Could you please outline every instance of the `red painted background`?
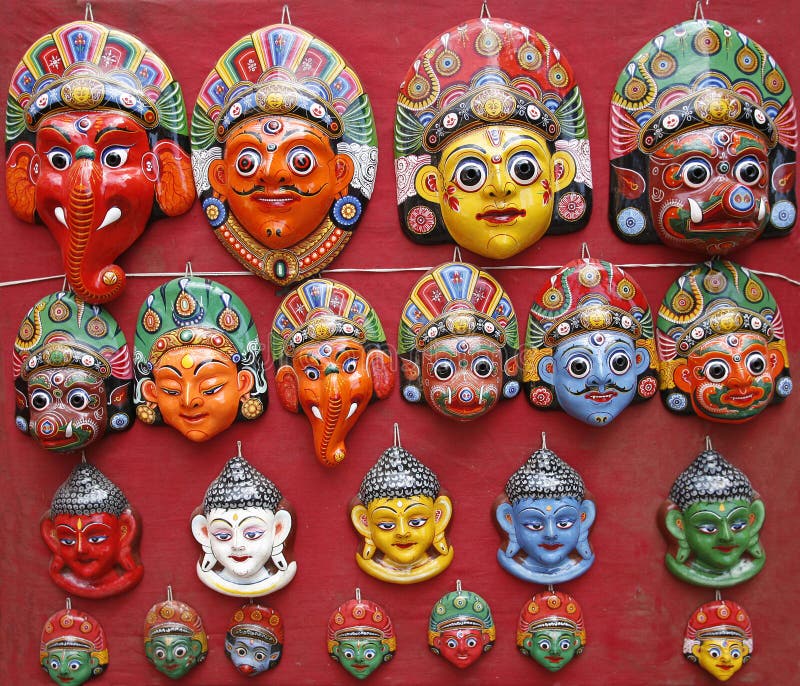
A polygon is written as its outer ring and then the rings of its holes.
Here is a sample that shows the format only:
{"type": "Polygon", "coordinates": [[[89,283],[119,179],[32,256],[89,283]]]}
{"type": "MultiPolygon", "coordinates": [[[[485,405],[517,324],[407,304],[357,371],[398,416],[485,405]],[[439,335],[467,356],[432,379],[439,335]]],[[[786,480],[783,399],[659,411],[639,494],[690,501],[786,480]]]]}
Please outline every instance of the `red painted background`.
{"type": "MultiPolygon", "coordinates": [[[[190,514],[241,439],[245,456],[277,483],[295,508],[297,577],[289,586],[264,600],[282,614],[286,627],[285,653],[278,669],[260,678],[268,684],[351,684],[355,681],[327,657],[324,632],[329,614],[360,585],[363,595],[384,605],[395,623],[399,644],[395,659],[372,675],[371,684],[487,683],[708,685],[717,682],[682,657],[681,642],[686,620],[695,607],[713,597],[713,591],[687,586],[670,576],[663,565],[664,548],[655,515],[677,474],[701,451],[706,433],[729,460],[746,471],[767,506],[762,541],[769,560],[757,578],[724,594],[750,610],[755,634],[754,658],[733,680],[738,684],[798,684],[797,619],[800,594],[797,576],[800,475],[795,431],[800,421],[800,393],[743,425],[723,426],[669,414],[658,399],[631,407],[613,424],[597,431],[561,413],[537,413],[519,396],[473,424],[459,425],[403,401],[398,392],[369,408],[349,437],[347,462],[332,472],[315,463],[307,419],[285,412],[277,402],[270,368],[270,407],[265,416],[253,424],[239,424],[207,443],[195,446],[171,429],[141,426],[92,446],[86,456],[121,486],[144,520],[141,554],[146,570],[143,582],[129,594],[101,601],[73,600],[103,623],[110,641],[110,667],[98,683],[117,686],[170,683],[144,660],[141,632],[145,614],[172,583],[176,597],[200,610],[210,636],[208,660],[182,681],[189,686],[245,683],[224,657],[224,630],[239,601],[215,593],[200,583],[193,570],[200,551],[189,530],[190,514]],[[499,539],[492,522],[491,504],[511,473],[538,447],[544,429],[550,447],[579,470],[596,499],[598,514],[590,539],[598,559],[584,576],[561,587],[582,602],[588,633],[587,651],[561,672],[551,675],[515,650],[515,626],[520,607],[540,588],[510,577],[494,561],[499,539]],[[345,508],[365,473],[391,441],[393,421],[400,422],[403,445],[434,469],[455,502],[449,537],[456,550],[452,566],[433,580],[407,587],[385,584],[363,574],[354,563],[357,541],[345,508]],[[460,672],[427,650],[426,631],[430,607],[459,580],[488,599],[498,628],[495,648],[472,668],[460,672]]],[[[337,47],[356,70],[372,100],[378,126],[380,161],[375,193],[353,239],[333,267],[342,271],[331,275],[359,290],[378,311],[390,342],[395,342],[401,306],[420,273],[402,269],[434,265],[452,259],[452,246],[421,247],[403,238],[396,215],[392,133],[396,88],[419,49],[437,33],[479,14],[480,3],[307,0],[291,4],[291,20],[337,47]],[[397,268],[388,274],[348,272],[363,267],[397,268]]],[[[508,264],[558,266],[578,256],[585,240],[593,256],[619,263],[687,263],[692,258],[662,246],[632,247],[615,238],[607,221],[609,100],[616,78],[634,52],[659,31],[692,17],[694,2],[635,2],[492,0],[491,15],[526,23],[553,40],[572,64],[581,87],[588,116],[594,178],[594,213],[587,229],[571,236],[546,238],[508,264]]],[[[45,619],[65,602],[47,574],[49,554],[38,534],[38,520],[78,458],[46,453],[14,429],[10,352],[17,326],[31,304],[62,285],[56,280],[0,288],[0,352],[3,356],[0,401],[2,560],[0,564],[0,683],[22,686],[50,683],[37,664],[39,637],[45,619]]],[[[253,0],[141,1],[98,0],[92,4],[96,20],[137,34],[163,57],[182,86],[190,112],[202,81],[219,55],[244,33],[281,20],[281,4],[253,0]]],[[[216,240],[196,204],[187,216],[157,221],[119,262],[128,273],[180,272],[191,259],[195,273],[241,269],[216,240]]],[[[732,25],[769,48],[800,93],[800,4],[770,0],[758,3],[712,1],[705,15],[732,25]]],[[[26,48],[50,28],[83,17],[83,4],[65,0],[6,0],[0,4],[0,82],[6,84],[26,48]]],[[[61,268],[57,248],[45,229],[15,220],[3,199],[0,203],[0,282],[57,274],[61,268]]],[[[800,277],[800,237],[757,243],[735,256],[745,266],[800,277]]],[[[217,277],[243,296],[266,343],[279,296],[272,285],[249,275],[217,277]]],[[[784,312],[791,362],[800,369],[800,287],[765,276],[784,312]]],[[[124,295],[109,306],[132,344],[136,315],[145,295],[168,277],[131,277],[124,295]]],[[[550,272],[512,268],[494,273],[509,292],[523,328],[534,286],[550,272]]],[[[655,308],[682,267],[630,268],[655,308]]],[[[485,259],[464,253],[464,258],[486,266],[485,259]]]]}

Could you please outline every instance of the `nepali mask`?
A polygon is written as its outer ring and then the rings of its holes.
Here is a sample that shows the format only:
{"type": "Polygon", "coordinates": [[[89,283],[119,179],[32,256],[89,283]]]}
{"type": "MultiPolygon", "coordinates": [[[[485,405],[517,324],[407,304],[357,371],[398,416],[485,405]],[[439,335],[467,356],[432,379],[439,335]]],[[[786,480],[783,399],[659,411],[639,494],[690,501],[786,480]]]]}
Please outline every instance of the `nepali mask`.
{"type": "Polygon", "coordinates": [[[795,107],[792,92],[775,60],[762,46],[731,27],[715,21],[702,19],[684,22],[662,32],[634,56],[620,76],[612,97],[610,137],[611,159],[609,217],[614,230],[624,240],[635,243],[663,243],[670,246],[710,255],[723,255],[763,237],[788,235],[796,220],[796,205],[794,185],[797,142],[795,107]]]}
{"type": "Polygon", "coordinates": [[[145,655],[158,671],[173,679],[179,679],[205,660],[208,648],[208,641],[202,620],[196,610],[187,604],[172,599],[171,589],[168,589],[168,600],[156,604],[147,612],[144,628],[144,643],[145,655]]]}
{"type": "Polygon", "coordinates": [[[562,408],[569,415],[591,426],[607,426],[632,402],[653,397],[657,390],[658,363],[653,332],[653,319],[644,292],[634,279],[622,269],[608,262],[587,257],[571,262],[553,274],[537,291],[530,309],[526,339],[523,379],[528,400],[538,409],[562,408]]]}
{"type": "Polygon", "coordinates": [[[134,366],[136,382],[134,401],[138,418],[146,424],[167,423],[193,442],[205,442],[230,427],[236,420],[254,420],[261,416],[267,406],[267,385],[260,343],[254,321],[247,307],[232,290],[214,281],[187,276],[167,282],[149,294],[140,311],[136,331],[134,366]]]}
{"type": "Polygon", "coordinates": [[[499,400],[516,397],[520,388],[519,344],[517,318],[508,295],[494,278],[473,265],[461,262],[449,262],[441,265],[425,274],[415,285],[403,309],[398,334],[398,348],[403,398],[412,403],[426,402],[438,414],[455,420],[472,420],[484,415],[496,406],[499,400]]]}
{"type": "Polygon", "coordinates": [[[278,666],[282,655],[284,640],[284,630],[281,616],[274,609],[257,604],[249,603],[236,610],[229,624],[225,639],[225,652],[239,673],[248,676],[256,676],[278,666]]]}
{"type": "Polygon", "coordinates": [[[311,423],[315,453],[320,463],[329,467],[338,466],[346,457],[345,439],[371,401],[388,397],[395,383],[395,368],[380,321],[376,313],[363,297],[344,284],[329,279],[311,279],[290,292],[282,302],[276,314],[271,333],[271,347],[279,399],[284,408],[292,412],[303,412],[311,423]]]}
{"type": "Polygon", "coordinates": [[[712,449],[709,442],[707,448],[676,479],[659,513],[659,522],[670,546],[665,558],[666,565],[670,572],[681,580],[697,585],[715,588],[729,587],[750,579],[762,570],[765,560],[765,553],[759,541],[759,533],[764,521],[765,513],[764,505],[745,474],[726,460],[720,453],[712,449]]]}
{"type": "Polygon", "coordinates": [[[545,37],[523,25],[486,16],[454,27],[429,42],[417,56],[399,89],[395,122],[395,165],[400,222],[406,235],[415,242],[425,244],[453,242],[485,258],[506,259],[526,249],[545,235],[571,232],[585,227],[590,215],[592,182],[586,117],[577,81],[564,55],[545,37]]]}
{"type": "Polygon", "coordinates": [[[82,461],[74,467],[68,478],[55,492],[49,509],[40,522],[41,535],[52,554],[49,572],[54,583],[68,593],[88,598],[103,598],[130,590],[142,580],[144,569],[137,553],[142,523],[122,491],[95,466],[82,461]]]}
{"type": "Polygon", "coordinates": [[[126,339],[116,320],[100,306],[87,304],[70,292],[61,291],[43,298],[30,309],[20,325],[14,345],[13,362],[16,427],[28,434],[44,448],[56,452],[65,452],[81,450],[102,437],[107,431],[116,432],[129,428],[133,421],[131,357],[126,339]]]}
{"type": "Polygon", "coordinates": [[[542,448],[534,452],[522,466],[510,477],[502,494],[495,505],[494,514],[504,540],[497,554],[498,562],[503,569],[517,577],[530,582],[542,584],[562,583],[580,576],[590,568],[595,559],[588,537],[597,512],[591,494],[586,491],[580,474],[545,446],[543,441],[542,448]]]}
{"type": "Polygon", "coordinates": [[[445,535],[452,513],[452,502],[445,492],[441,491],[438,479],[434,473],[410,453],[401,447],[397,438],[394,446],[385,450],[363,479],[358,495],[351,503],[350,518],[358,534],[363,538],[356,556],[357,565],[366,573],[383,581],[401,584],[416,583],[436,576],[447,568],[452,561],[454,552],[445,535]]]}
{"type": "Polygon", "coordinates": [[[281,286],[301,281],[318,273],[342,251],[357,226],[373,190],[377,166],[377,138],[371,105],[356,74],[333,47],[311,34],[287,23],[264,27],[238,40],[219,60],[201,88],[192,118],[192,156],[197,190],[205,215],[219,240],[232,255],[250,271],[281,286]]]}
{"type": "Polygon", "coordinates": [[[108,666],[109,658],[107,639],[103,627],[95,618],[84,612],[72,609],[68,598],[66,609],[61,610],[49,617],[42,631],[40,647],[40,664],[54,683],[61,685],[78,686],[102,674],[108,666]]]}
{"type": "Polygon", "coordinates": [[[288,560],[289,538],[293,531],[293,518],[290,507],[276,486],[239,454],[228,461],[219,476],[209,485],[202,504],[193,514],[191,525],[193,536],[202,547],[203,553],[197,564],[197,575],[204,584],[222,594],[240,597],[256,597],[266,595],[284,587],[295,577],[298,563],[288,560]]]}
{"type": "Polygon", "coordinates": [[[727,681],[752,657],[753,647],[753,637],[751,623],[749,616],[743,607],[731,600],[717,600],[703,604],[697,608],[689,619],[683,641],[683,652],[686,658],[708,672],[718,680],[727,681]]]}
{"type": "Polygon", "coordinates": [[[520,612],[517,628],[516,643],[522,654],[534,660],[540,665],[551,672],[559,671],[576,657],[582,653],[586,645],[586,632],[581,607],[573,596],[563,592],[550,590],[535,594],[520,612]]]}
{"type": "Polygon", "coordinates": [[[125,273],[113,261],[136,241],[151,218],[187,213],[193,202],[192,174],[187,137],[187,119],[180,87],[163,61],[135,36],[91,21],[79,21],[60,26],[34,43],[14,71],[9,90],[6,125],[6,182],[9,205],[16,216],[26,222],[42,222],[60,245],[67,282],[79,298],[92,303],[104,303],[118,297],[125,286],[125,273]]]}
{"type": "Polygon", "coordinates": [[[662,398],[668,409],[679,414],[695,414],[707,420],[736,423],[752,419],[771,403],[780,402],[791,393],[792,387],[782,318],[774,298],[760,278],[747,269],[727,260],[717,258],[690,268],[668,290],[658,314],[657,346],[661,363],[659,372],[662,398]]]}
{"type": "Polygon", "coordinates": [[[474,663],[493,647],[496,633],[493,619],[488,605],[482,597],[473,592],[462,590],[460,580],[456,590],[441,597],[432,608],[428,628],[428,645],[434,654],[439,655],[458,668],[466,668],[474,663]]]}
{"type": "Polygon", "coordinates": [[[384,663],[392,659],[396,650],[396,638],[394,628],[390,618],[383,607],[372,601],[362,599],[358,588],[355,599],[348,600],[337,608],[330,617],[327,628],[327,650],[332,659],[337,662],[350,674],[359,679],[364,679],[384,663]]]}

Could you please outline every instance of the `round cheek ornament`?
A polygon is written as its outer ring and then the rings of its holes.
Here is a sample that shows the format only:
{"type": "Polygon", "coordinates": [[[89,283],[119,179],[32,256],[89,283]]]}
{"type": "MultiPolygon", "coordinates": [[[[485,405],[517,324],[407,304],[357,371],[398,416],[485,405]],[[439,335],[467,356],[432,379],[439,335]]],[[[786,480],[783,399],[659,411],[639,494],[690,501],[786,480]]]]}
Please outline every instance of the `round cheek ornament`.
{"type": "Polygon", "coordinates": [[[44,448],[56,452],[81,450],[101,438],[108,431],[123,431],[131,426],[133,419],[132,392],[133,388],[130,352],[124,334],[114,318],[102,307],[85,303],[70,292],[60,291],[42,299],[29,310],[20,325],[14,345],[13,358],[16,427],[28,434],[44,448]]]}
{"type": "Polygon", "coordinates": [[[766,49],[736,29],[705,18],[701,16],[663,31],[634,55],[620,76],[612,97],[610,136],[611,157],[609,217],[615,232],[624,240],[635,243],[661,242],[669,246],[709,255],[726,254],[763,237],[788,235],[796,221],[796,204],[794,184],[797,141],[794,99],[783,73],[766,49]]]}
{"type": "Polygon", "coordinates": [[[267,385],[260,343],[253,318],[245,305],[233,291],[216,282],[191,276],[191,266],[187,264],[187,275],[164,284],[148,295],[140,311],[136,331],[134,366],[136,384],[134,401],[138,418],[146,424],[167,423],[193,442],[205,442],[230,427],[236,420],[255,420],[264,413],[267,403],[267,385]]]}
{"type": "Polygon", "coordinates": [[[677,477],[659,514],[659,522],[670,546],[665,559],[666,567],[679,579],[697,585],[718,588],[729,587],[750,579],[761,571],[765,562],[765,554],[759,540],[759,533],[765,518],[764,504],[744,473],[730,463],[712,447],[707,437],[706,449],[677,477]]]}
{"type": "Polygon", "coordinates": [[[404,399],[412,403],[425,402],[438,414],[457,420],[472,420],[484,415],[496,406],[499,400],[516,397],[520,389],[519,348],[517,319],[509,297],[496,280],[473,265],[459,261],[442,264],[424,275],[415,285],[403,309],[398,335],[398,347],[402,384],[401,389],[404,399]]]}
{"type": "Polygon", "coordinates": [[[753,651],[753,637],[751,623],[749,616],[743,607],[733,601],[717,599],[704,604],[694,611],[688,622],[683,643],[683,653],[688,660],[696,664],[720,681],[727,681],[751,659],[753,651]]]}
{"type": "Polygon", "coordinates": [[[490,17],[484,3],[481,19],[465,22],[436,37],[420,51],[399,89],[395,122],[395,165],[401,226],[410,239],[423,245],[451,241],[481,256],[503,260],[525,250],[547,233],[556,234],[582,229],[588,221],[592,201],[589,144],[584,107],[573,71],[564,56],[548,39],[524,25],[490,17]]]}
{"type": "Polygon", "coordinates": [[[236,610],[229,624],[225,640],[225,653],[239,673],[246,676],[256,676],[277,667],[282,656],[284,639],[284,629],[281,617],[274,609],[250,602],[236,610]]]}
{"type": "Polygon", "coordinates": [[[562,408],[568,414],[591,426],[607,426],[632,402],[653,397],[657,390],[657,361],[652,315],[644,293],[635,280],[622,269],[606,261],[592,259],[587,255],[555,272],[537,292],[530,309],[525,348],[523,379],[528,400],[538,409],[562,408]]]}
{"type": "Polygon", "coordinates": [[[522,654],[534,660],[540,665],[551,672],[559,671],[582,653],[586,645],[586,632],[581,607],[570,594],[551,590],[535,594],[520,612],[517,630],[517,645],[522,654]]]}
{"type": "Polygon", "coordinates": [[[736,423],[750,420],[764,410],[769,404],[782,401],[792,390],[783,321],[776,301],[761,279],[744,267],[726,260],[716,258],[689,269],[670,287],[659,310],[657,342],[661,364],[659,369],[662,398],[668,409],[679,414],[695,414],[706,420],[736,423]]]}
{"type": "Polygon", "coordinates": [[[70,599],[66,598],[66,609],[58,611],[47,620],[43,629],[40,646],[40,664],[53,682],[62,685],[68,683],[72,686],[78,686],[102,674],[108,666],[109,658],[108,647],[105,632],[97,620],[87,613],[72,609],[70,599]]]}
{"type": "Polygon", "coordinates": [[[360,589],[356,588],[356,599],[348,600],[337,608],[330,617],[327,628],[327,650],[332,659],[337,662],[350,674],[359,679],[364,679],[385,663],[392,659],[396,650],[396,639],[393,625],[385,609],[373,601],[361,599],[360,589]]]}
{"type": "Polygon", "coordinates": [[[305,280],[321,271],[342,251],[360,221],[373,190],[377,166],[377,138],[371,105],[356,74],[331,45],[287,22],[262,28],[238,40],[219,60],[201,88],[192,118],[192,158],[197,189],[207,220],[226,249],[250,271],[281,286],[305,280]]]}
{"type": "Polygon", "coordinates": [[[201,618],[195,609],[185,603],[173,600],[171,587],[167,588],[167,600],[156,604],[147,612],[144,628],[144,643],[145,655],[158,671],[173,679],[181,678],[205,660],[208,648],[208,640],[201,618]]]}
{"type": "Polygon", "coordinates": [[[123,492],[96,467],[86,462],[81,462],[73,469],[68,478],[56,491],[49,510],[42,519],[40,525],[41,534],[52,555],[49,572],[55,584],[69,593],[88,598],[103,598],[130,590],[142,580],[144,569],[138,556],[138,542],[141,530],[140,519],[128,502],[123,492]]]}
{"type": "Polygon", "coordinates": [[[429,468],[400,446],[398,425],[394,424],[394,445],[383,452],[376,463],[365,475],[357,496],[350,504],[350,518],[357,532],[362,539],[356,561],[359,567],[368,574],[383,581],[401,584],[416,583],[433,577],[445,570],[452,562],[454,551],[445,536],[452,514],[452,502],[445,492],[441,490],[438,478],[429,468]]]}
{"type": "Polygon", "coordinates": [[[543,432],[541,449],[535,451],[521,467],[509,478],[504,491],[495,504],[494,515],[504,541],[496,555],[500,566],[508,572],[526,581],[543,584],[561,583],[580,576],[590,568],[595,558],[588,539],[590,529],[595,519],[596,509],[592,496],[585,488],[580,474],[547,447],[543,432]]]}
{"type": "Polygon", "coordinates": [[[191,162],[188,150],[186,113],[180,87],[163,61],[135,36],[88,20],[61,25],[35,42],[14,71],[9,89],[6,135],[6,186],[10,207],[17,217],[28,222],[42,221],[59,244],[67,280],[78,297],[90,303],[103,303],[120,296],[125,284],[125,272],[112,261],[131,246],[142,233],[151,216],[175,216],[187,212],[194,201],[191,162]]]}
{"type": "Polygon", "coordinates": [[[238,455],[229,460],[219,475],[208,487],[202,505],[195,510],[191,523],[193,536],[202,547],[203,554],[197,564],[197,575],[204,584],[222,594],[240,597],[256,597],[266,595],[284,587],[295,577],[298,563],[286,560],[295,526],[290,506],[274,483],[251,465],[241,454],[241,443],[238,443],[238,455]]]}
{"type": "Polygon", "coordinates": [[[316,457],[321,464],[332,467],[341,463],[346,457],[345,438],[372,400],[387,398],[395,383],[395,368],[378,315],[363,297],[342,283],[325,279],[311,279],[289,293],[280,305],[272,327],[271,342],[278,396],[284,408],[293,412],[303,412],[311,423],[316,457]]]}
{"type": "Polygon", "coordinates": [[[461,581],[457,580],[457,591],[445,594],[432,608],[428,627],[428,644],[433,653],[441,656],[456,667],[462,669],[470,666],[493,647],[496,633],[493,619],[488,605],[485,600],[474,592],[462,590],[461,581]]]}

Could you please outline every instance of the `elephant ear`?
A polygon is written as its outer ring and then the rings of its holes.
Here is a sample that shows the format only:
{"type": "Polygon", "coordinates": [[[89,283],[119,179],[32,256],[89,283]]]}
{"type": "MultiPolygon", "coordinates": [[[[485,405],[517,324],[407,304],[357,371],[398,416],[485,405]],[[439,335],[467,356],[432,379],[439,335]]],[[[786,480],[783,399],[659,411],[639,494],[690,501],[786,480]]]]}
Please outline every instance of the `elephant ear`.
{"type": "Polygon", "coordinates": [[[298,383],[296,375],[293,369],[289,366],[283,366],[277,370],[276,375],[277,394],[282,405],[288,411],[298,413],[300,410],[298,391],[298,383]]]}
{"type": "Polygon", "coordinates": [[[156,198],[159,206],[164,213],[169,216],[178,216],[188,211],[194,202],[195,194],[190,157],[185,153],[181,147],[172,141],[166,140],[157,143],[153,150],[158,159],[160,171],[159,179],[156,185],[156,198]]]}
{"type": "Polygon", "coordinates": [[[368,355],[367,361],[369,373],[372,380],[375,394],[379,399],[383,399],[389,396],[394,386],[395,378],[394,372],[392,368],[392,360],[391,356],[384,352],[379,350],[372,350],[368,355]]]}
{"type": "Polygon", "coordinates": [[[19,218],[30,223],[34,223],[35,203],[35,186],[31,180],[31,163],[36,151],[29,143],[23,142],[14,146],[8,156],[6,171],[7,197],[10,206],[15,215],[19,218]]]}

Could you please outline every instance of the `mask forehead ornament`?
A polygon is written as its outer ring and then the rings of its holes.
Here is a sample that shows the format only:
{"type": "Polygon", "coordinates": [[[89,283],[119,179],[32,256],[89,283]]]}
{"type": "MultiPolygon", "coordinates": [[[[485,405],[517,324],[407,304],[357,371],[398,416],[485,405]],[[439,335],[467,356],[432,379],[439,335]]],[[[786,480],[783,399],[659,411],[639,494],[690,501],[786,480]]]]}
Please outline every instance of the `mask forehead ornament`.
{"type": "Polygon", "coordinates": [[[6,176],[8,201],[16,217],[29,222],[42,221],[60,245],[66,279],[79,298],[98,304],[116,298],[124,289],[125,273],[113,261],[140,236],[152,214],[174,216],[187,212],[193,202],[191,166],[187,142],[187,120],[181,90],[167,66],[149,47],[132,35],[91,21],[78,21],[58,27],[35,42],[14,71],[9,90],[6,133],[7,155],[6,176]]]}
{"type": "Polygon", "coordinates": [[[54,682],[58,684],[70,683],[79,686],[89,680],[100,676],[108,666],[109,658],[108,645],[105,632],[101,624],[89,614],[72,608],[70,599],[67,597],[66,607],[48,618],[42,632],[40,646],[40,664],[54,682]]]}
{"type": "Polygon", "coordinates": [[[12,357],[15,386],[17,428],[30,435],[44,448],[58,452],[79,450],[99,439],[108,431],[123,431],[132,424],[132,369],[130,353],[125,337],[116,320],[101,306],[87,304],[68,291],[60,291],[37,302],[28,312],[19,326],[12,357]]]}
{"type": "Polygon", "coordinates": [[[201,87],[192,120],[192,157],[197,189],[205,215],[219,240],[234,257],[256,275],[282,286],[301,281],[318,273],[342,251],[362,217],[373,188],[377,165],[377,141],[372,109],[357,75],[334,48],[310,33],[289,24],[275,24],[241,38],[220,59],[201,87]]]}
{"type": "Polygon", "coordinates": [[[516,644],[522,654],[534,660],[550,672],[556,672],[563,668],[585,649],[587,638],[581,605],[569,594],[551,589],[534,595],[520,611],[516,635],[516,644]]]}
{"type": "Polygon", "coordinates": [[[395,164],[400,221],[405,233],[414,242],[428,244],[452,241],[480,255],[497,259],[509,258],[530,246],[548,232],[556,235],[585,227],[590,213],[592,184],[585,112],[575,77],[565,57],[546,37],[519,23],[483,16],[450,29],[427,44],[413,62],[399,90],[395,122],[395,164]]]}
{"type": "Polygon", "coordinates": [[[225,640],[225,650],[226,654],[240,674],[252,677],[279,666],[284,642],[284,626],[280,614],[274,609],[251,602],[237,609],[230,620],[225,640]]]}
{"type": "Polygon", "coordinates": [[[616,233],[625,240],[636,243],[662,242],[670,246],[712,255],[724,254],[764,237],[788,235],[796,220],[796,204],[794,184],[797,141],[795,103],[785,76],[773,57],[759,44],[733,28],[712,20],[694,19],[665,30],[637,52],[621,74],[612,97],[610,138],[611,148],[610,219],[616,233]]]}

